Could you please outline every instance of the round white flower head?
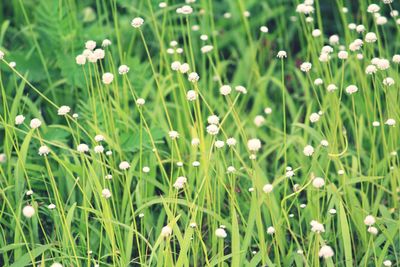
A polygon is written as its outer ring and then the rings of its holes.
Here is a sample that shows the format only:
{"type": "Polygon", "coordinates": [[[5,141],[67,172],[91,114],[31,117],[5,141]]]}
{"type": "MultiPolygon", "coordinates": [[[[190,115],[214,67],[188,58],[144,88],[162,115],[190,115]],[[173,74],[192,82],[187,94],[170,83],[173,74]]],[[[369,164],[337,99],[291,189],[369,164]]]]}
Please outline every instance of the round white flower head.
{"type": "Polygon", "coordinates": [[[227,234],[224,228],[217,228],[215,232],[216,237],[221,238],[226,238],[227,236],[227,234]]]}
{"type": "Polygon", "coordinates": [[[180,8],[180,13],[186,15],[188,15],[192,13],[193,11],[192,7],[188,5],[185,5],[180,8]]]}
{"type": "Polygon", "coordinates": [[[327,147],[329,144],[327,140],[321,140],[320,145],[321,143],[321,146],[327,147]]]}
{"type": "Polygon", "coordinates": [[[378,59],[377,62],[377,64],[376,64],[379,70],[385,70],[389,68],[390,66],[390,64],[389,60],[385,59],[378,59]]]}
{"type": "Polygon", "coordinates": [[[76,59],[76,64],[81,65],[85,65],[86,61],[86,57],[83,55],[78,55],[77,57],[76,55],[75,61],[76,59]]]}
{"type": "Polygon", "coordinates": [[[63,265],[61,263],[55,262],[49,267],[63,267],[63,265]]]}
{"type": "Polygon", "coordinates": [[[234,166],[228,166],[227,171],[227,173],[234,173],[236,170],[234,166]]]}
{"type": "Polygon", "coordinates": [[[375,227],[372,226],[368,227],[367,231],[373,235],[377,235],[378,233],[378,229],[375,227]]]}
{"type": "Polygon", "coordinates": [[[247,146],[249,150],[253,152],[257,152],[260,148],[261,150],[261,143],[260,139],[256,138],[252,138],[254,139],[249,139],[247,143],[247,146]]]}
{"type": "Polygon", "coordinates": [[[192,161],[192,166],[195,167],[199,167],[200,166],[200,162],[198,161],[194,161],[193,163],[192,161]]]}
{"type": "Polygon", "coordinates": [[[369,75],[374,74],[377,72],[377,67],[374,65],[368,65],[365,70],[365,73],[369,75]]]}
{"type": "Polygon", "coordinates": [[[33,190],[28,190],[26,193],[27,196],[29,196],[33,195],[34,191],[33,193],[33,190]]]}
{"type": "Polygon", "coordinates": [[[235,90],[240,93],[245,94],[247,94],[247,89],[243,86],[239,85],[235,87],[235,90]]]}
{"type": "Polygon", "coordinates": [[[318,78],[314,80],[314,84],[317,86],[322,85],[323,84],[323,80],[320,78],[318,78]]]}
{"type": "Polygon", "coordinates": [[[122,170],[126,170],[130,168],[130,164],[126,161],[122,161],[119,165],[119,169],[122,170]]]}
{"type": "Polygon", "coordinates": [[[88,61],[92,63],[96,63],[98,60],[97,56],[92,52],[90,52],[87,56],[88,61]]]}
{"type": "Polygon", "coordinates": [[[318,256],[321,257],[326,258],[324,259],[330,258],[334,255],[334,251],[333,250],[330,246],[326,245],[324,245],[320,248],[318,256]]]}
{"type": "Polygon", "coordinates": [[[188,80],[193,83],[196,83],[199,79],[200,78],[198,74],[195,72],[191,72],[188,76],[188,80]]]}
{"type": "Polygon", "coordinates": [[[173,185],[174,188],[177,189],[182,189],[185,185],[187,182],[187,178],[183,176],[179,176],[181,177],[178,177],[173,185]]]}
{"type": "Polygon", "coordinates": [[[130,68],[126,65],[121,65],[120,67],[119,65],[118,72],[120,75],[127,74],[129,72],[130,68]]]}
{"type": "Polygon", "coordinates": [[[378,121],[373,121],[372,123],[373,127],[379,127],[380,126],[380,122],[378,121]]]}
{"type": "Polygon", "coordinates": [[[41,126],[42,123],[39,119],[35,118],[31,120],[30,123],[30,127],[33,129],[35,129],[41,126]]]}
{"type": "Polygon", "coordinates": [[[50,153],[50,149],[45,145],[42,146],[41,145],[38,151],[38,154],[41,156],[45,156],[49,154],[50,153]]]}
{"type": "Polygon", "coordinates": [[[396,10],[392,10],[390,13],[391,17],[396,18],[399,14],[400,13],[396,10]]]}
{"type": "Polygon", "coordinates": [[[35,214],[35,209],[30,205],[26,205],[22,210],[23,215],[27,218],[30,218],[34,216],[35,214]]]}
{"type": "Polygon", "coordinates": [[[89,148],[87,144],[81,143],[83,144],[79,144],[77,147],[77,151],[81,153],[84,153],[89,151],[89,148]]]}
{"type": "Polygon", "coordinates": [[[145,99],[141,98],[139,98],[136,100],[136,104],[139,106],[143,106],[145,103],[145,99]]]}
{"type": "Polygon", "coordinates": [[[310,145],[306,145],[308,146],[305,146],[303,150],[303,154],[306,156],[312,156],[314,152],[314,148],[310,145]]]}
{"type": "Polygon", "coordinates": [[[48,205],[48,209],[50,209],[51,210],[56,208],[56,205],[52,203],[48,205]]]}
{"type": "Polygon", "coordinates": [[[327,86],[327,90],[328,92],[332,92],[336,90],[337,90],[337,86],[334,84],[330,84],[327,86]]]}
{"type": "Polygon", "coordinates": [[[107,180],[111,180],[113,176],[111,174],[107,174],[104,178],[107,180]]]}
{"type": "Polygon", "coordinates": [[[375,220],[374,216],[371,215],[367,215],[364,220],[364,224],[368,226],[373,226],[371,225],[375,224],[376,220],[375,220]]]}
{"type": "Polygon", "coordinates": [[[92,40],[90,40],[85,43],[85,48],[89,50],[94,50],[96,46],[96,42],[92,40]]]}
{"type": "Polygon", "coordinates": [[[254,120],[254,124],[258,127],[262,126],[264,124],[265,120],[265,118],[261,115],[257,115],[254,120]]]}
{"type": "Polygon", "coordinates": [[[201,52],[204,54],[212,51],[213,50],[213,46],[211,45],[206,45],[201,47],[201,52]]]}
{"type": "Polygon", "coordinates": [[[226,142],[229,147],[235,146],[237,142],[235,138],[230,137],[230,138],[227,139],[226,142]]]}
{"type": "Polygon", "coordinates": [[[231,86],[227,85],[222,85],[220,88],[220,93],[225,96],[230,94],[232,90],[231,86]]]}
{"type": "Polygon", "coordinates": [[[164,8],[167,7],[167,3],[165,2],[160,2],[159,5],[160,8],[164,8]]]}
{"type": "Polygon", "coordinates": [[[389,267],[392,266],[392,262],[389,260],[385,260],[383,263],[383,264],[385,267],[389,267]]]}
{"type": "Polygon", "coordinates": [[[108,150],[107,152],[106,150],[106,155],[109,156],[110,156],[114,153],[110,150],[108,150]]]}
{"type": "Polygon", "coordinates": [[[388,121],[385,122],[386,125],[391,126],[395,126],[396,122],[394,119],[390,118],[386,120],[388,121]]]}
{"type": "Polygon", "coordinates": [[[328,211],[331,215],[333,215],[337,213],[336,209],[333,208],[328,211]]]}
{"type": "Polygon", "coordinates": [[[319,177],[315,177],[312,182],[312,185],[316,188],[322,188],[325,184],[325,182],[323,178],[319,177]]]}
{"type": "Polygon", "coordinates": [[[260,29],[260,31],[264,33],[268,33],[269,30],[267,26],[261,26],[260,29]]]}
{"type": "Polygon", "coordinates": [[[365,31],[365,26],[363,25],[357,25],[356,30],[358,33],[361,33],[365,31]]]}
{"type": "Polygon", "coordinates": [[[388,77],[383,80],[383,84],[386,86],[391,86],[395,84],[395,82],[393,78],[389,77],[388,77]]]}
{"type": "Polygon", "coordinates": [[[175,71],[176,71],[180,70],[181,64],[179,61],[175,61],[171,63],[171,69],[175,71]]]}
{"type": "Polygon", "coordinates": [[[0,163],[5,163],[7,159],[6,155],[4,154],[6,153],[0,153],[0,163]]]}
{"type": "Polygon", "coordinates": [[[317,29],[315,29],[312,31],[312,35],[313,37],[317,37],[321,36],[322,33],[321,30],[317,29]]]}
{"type": "Polygon", "coordinates": [[[312,66],[313,65],[309,62],[305,62],[301,64],[300,67],[301,71],[305,72],[309,72],[311,70],[312,66]]]}
{"type": "Polygon", "coordinates": [[[131,26],[135,28],[139,28],[143,25],[144,21],[144,19],[140,17],[135,17],[137,18],[132,19],[131,24],[131,26]]]}
{"type": "Polygon", "coordinates": [[[348,58],[348,52],[346,51],[339,51],[338,54],[338,58],[342,60],[344,60],[348,58]]]}
{"type": "Polygon", "coordinates": [[[397,54],[392,57],[392,61],[397,64],[399,64],[400,62],[400,55],[398,54],[397,54]]]}
{"type": "Polygon", "coordinates": [[[4,54],[4,52],[0,50],[0,60],[4,59],[5,52],[4,54]]]}
{"type": "Polygon", "coordinates": [[[339,36],[335,34],[336,35],[331,35],[329,38],[329,42],[331,45],[335,45],[339,44],[339,36]]]}
{"type": "Polygon", "coordinates": [[[110,190],[106,188],[102,190],[102,196],[107,199],[111,197],[112,195],[110,190]]]}
{"type": "Polygon", "coordinates": [[[270,225],[267,229],[267,234],[272,235],[275,233],[275,228],[271,226],[270,225]]]}
{"type": "Polygon", "coordinates": [[[386,17],[384,16],[380,16],[376,18],[376,21],[377,25],[383,25],[387,23],[388,21],[386,17]]]}
{"type": "Polygon", "coordinates": [[[273,108],[267,107],[264,109],[264,113],[268,115],[272,113],[272,109],[273,108]]]}
{"type": "Polygon", "coordinates": [[[216,140],[214,144],[216,148],[220,148],[224,147],[225,143],[225,142],[221,140],[216,140]]]}
{"type": "Polygon", "coordinates": [[[320,117],[321,116],[317,113],[312,113],[309,118],[309,119],[311,123],[315,123],[315,122],[319,121],[320,117]]]}
{"type": "Polygon", "coordinates": [[[102,47],[107,47],[111,45],[113,43],[108,39],[104,39],[102,42],[102,47]]]}
{"type": "Polygon", "coordinates": [[[104,147],[102,145],[98,145],[94,147],[94,152],[97,153],[103,153],[104,151],[104,147]]]}
{"type": "Polygon", "coordinates": [[[267,194],[272,192],[273,190],[273,185],[271,184],[266,184],[263,186],[263,189],[264,193],[268,193],[267,194]]]}
{"type": "Polygon", "coordinates": [[[96,142],[100,142],[105,140],[104,136],[99,134],[94,137],[94,138],[96,142]]]}
{"type": "Polygon", "coordinates": [[[371,32],[368,32],[365,36],[365,41],[368,43],[372,43],[377,41],[377,37],[375,33],[371,32]]]}
{"type": "Polygon", "coordinates": [[[379,12],[380,8],[377,4],[370,4],[367,9],[367,12],[370,13],[374,13],[379,12]]]}
{"type": "Polygon", "coordinates": [[[172,228],[169,226],[168,225],[164,226],[161,230],[161,236],[165,238],[171,236],[172,232],[172,228]]]}
{"type": "Polygon", "coordinates": [[[177,131],[173,130],[172,130],[168,132],[169,137],[173,140],[179,138],[179,133],[177,131]]]}
{"type": "Polygon", "coordinates": [[[214,124],[209,124],[211,125],[208,125],[206,129],[207,131],[207,133],[211,134],[209,135],[214,135],[218,134],[219,130],[219,127],[218,126],[214,124]]]}
{"type": "Polygon", "coordinates": [[[102,49],[95,49],[93,53],[94,53],[94,54],[97,58],[98,59],[104,59],[105,55],[105,51],[102,49]]]}
{"type": "Polygon", "coordinates": [[[107,85],[111,83],[113,81],[114,77],[115,76],[111,73],[107,72],[108,73],[105,73],[102,75],[102,79],[103,83],[107,85]]]}
{"type": "Polygon", "coordinates": [[[195,147],[197,147],[200,143],[200,139],[198,138],[193,138],[191,141],[191,145],[195,147]]]}
{"type": "Polygon", "coordinates": [[[15,123],[16,125],[20,125],[23,124],[23,123],[25,119],[26,118],[22,115],[17,115],[15,118],[15,123]]]}
{"type": "Polygon", "coordinates": [[[287,52],[282,50],[277,53],[277,57],[281,59],[286,58],[287,58],[287,52]]]}
{"type": "Polygon", "coordinates": [[[190,90],[186,93],[186,97],[188,101],[195,101],[197,98],[197,94],[195,90],[190,90]]]}
{"type": "Polygon", "coordinates": [[[210,115],[207,119],[207,121],[209,124],[213,124],[218,125],[219,123],[219,117],[216,115],[210,115]]]}
{"type": "Polygon", "coordinates": [[[346,92],[347,93],[351,95],[352,94],[356,93],[358,90],[357,86],[353,85],[348,85],[350,86],[347,86],[345,90],[346,92]]]}
{"type": "Polygon", "coordinates": [[[314,232],[318,233],[325,232],[325,228],[324,228],[323,224],[322,224],[315,220],[312,220],[310,223],[311,227],[311,231],[314,232]]]}
{"type": "Polygon", "coordinates": [[[62,115],[61,116],[65,115],[69,113],[71,109],[69,106],[64,105],[62,106],[58,109],[58,115],[62,115]]]}
{"type": "Polygon", "coordinates": [[[331,58],[329,54],[325,53],[321,53],[323,54],[320,54],[319,59],[320,62],[328,62],[330,59],[331,58]]]}
{"type": "Polygon", "coordinates": [[[187,73],[190,69],[190,67],[188,63],[184,63],[180,65],[179,70],[181,73],[187,73]]]}
{"type": "Polygon", "coordinates": [[[355,30],[356,28],[356,24],[354,23],[350,23],[349,25],[348,23],[348,28],[351,30],[355,30]]]}

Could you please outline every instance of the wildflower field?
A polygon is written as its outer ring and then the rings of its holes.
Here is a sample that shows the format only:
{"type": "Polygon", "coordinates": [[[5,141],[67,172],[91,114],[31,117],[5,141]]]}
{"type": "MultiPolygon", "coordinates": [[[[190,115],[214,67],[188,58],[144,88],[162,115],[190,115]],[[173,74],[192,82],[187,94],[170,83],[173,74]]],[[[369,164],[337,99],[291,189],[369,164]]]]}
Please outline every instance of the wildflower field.
{"type": "Polygon", "coordinates": [[[0,266],[164,266],[250,266],[346,266],[400,266],[400,176],[398,151],[400,147],[400,72],[400,0],[177,0],[164,2],[152,0],[1,0],[0,9],[0,266]]]}

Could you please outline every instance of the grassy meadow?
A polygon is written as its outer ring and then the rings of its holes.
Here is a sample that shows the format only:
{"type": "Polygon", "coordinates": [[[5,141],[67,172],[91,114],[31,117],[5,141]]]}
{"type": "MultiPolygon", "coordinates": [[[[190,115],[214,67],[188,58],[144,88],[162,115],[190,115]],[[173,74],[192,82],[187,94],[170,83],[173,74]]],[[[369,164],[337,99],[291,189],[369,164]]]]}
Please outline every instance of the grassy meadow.
{"type": "Polygon", "coordinates": [[[399,0],[197,0],[2,0],[0,7],[0,266],[68,267],[73,266],[217,266],[279,266],[283,267],[298,266],[400,266],[400,175],[398,151],[400,147],[400,21],[399,0]]]}

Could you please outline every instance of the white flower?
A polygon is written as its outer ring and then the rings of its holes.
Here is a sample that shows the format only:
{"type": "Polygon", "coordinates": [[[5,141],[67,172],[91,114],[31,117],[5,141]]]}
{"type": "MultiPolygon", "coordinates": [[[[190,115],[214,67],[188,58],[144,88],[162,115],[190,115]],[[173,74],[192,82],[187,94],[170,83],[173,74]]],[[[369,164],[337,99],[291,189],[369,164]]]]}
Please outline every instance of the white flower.
{"type": "Polygon", "coordinates": [[[108,150],[107,152],[106,150],[106,155],[109,156],[110,156],[114,153],[110,150],[108,150]]]}
{"type": "Polygon", "coordinates": [[[265,184],[263,187],[263,191],[268,194],[269,192],[270,194],[273,190],[273,185],[271,184],[265,184]]]}
{"type": "Polygon", "coordinates": [[[323,54],[320,54],[319,59],[320,62],[328,62],[330,59],[330,55],[325,53],[321,53],[323,54]]]}
{"type": "Polygon", "coordinates": [[[31,120],[30,123],[30,127],[33,129],[35,129],[41,126],[42,123],[39,119],[35,118],[31,120]]]}
{"type": "Polygon", "coordinates": [[[386,24],[388,20],[387,19],[385,16],[380,16],[376,18],[376,21],[377,25],[382,25],[386,24]]]}
{"type": "Polygon", "coordinates": [[[107,180],[111,180],[113,176],[111,174],[107,174],[107,176],[106,174],[104,178],[107,180]]]}
{"type": "Polygon", "coordinates": [[[76,64],[81,65],[85,65],[86,61],[86,57],[83,55],[78,55],[77,57],[76,55],[75,61],[76,59],[76,64]]]}
{"type": "Polygon", "coordinates": [[[159,5],[160,8],[164,8],[167,7],[167,3],[165,2],[160,2],[159,5]]]}
{"type": "Polygon", "coordinates": [[[41,156],[45,155],[45,156],[49,154],[50,153],[50,149],[45,145],[42,146],[41,145],[38,151],[38,154],[41,156]]]}
{"type": "Polygon", "coordinates": [[[56,208],[56,205],[52,203],[48,205],[48,209],[50,209],[51,210],[56,208]]]}
{"type": "Polygon", "coordinates": [[[253,152],[257,152],[261,147],[261,143],[260,139],[256,138],[255,138],[248,140],[247,145],[248,149],[253,152]]]}
{"type": "Polygon", "coordinates": [[[367,215],[364,220],[364,224],[368,226],[373,226],[371,225],[375,224],[376,220],[375,220],[374,216],[371,215],[367,215]]]}
{"type": "Polygon", "coordinates": [[[195,147],[197,147],[200,143],[200,139],[198,138],[193,138],[191,141],[191,145],[195,147]]]}
{"type": "Polygon", "coordinates": [[[204,54],[209,52],[213,50],[213,46],[211,45],[206,45],[201,47],[201,52],[204,54]]]}
{"type": "Polygon", "coordinates": [[[185,63],[183,63],[183,64],[179,66],[179,70],[181,73],[185,73],[189,71],[190,69],[189,64],[185,63]]]}
{"type": "Polygon", "coordinates": [[[161,230],[161,236],[165,238],[170,236],[172,233],[172,228],[169,226],[168,225],[164,226],[161,230]]]}
{"type": "Polygon", "coordinates": [[[336,209],[333,208],[329,210],[329,212],[332,216],[333,215],[337,213],[336,209]]]}
{"type": "Polygon", "coordinates": [[[322,85],[323,84],[323,80],[320,78],[318,78],[314,80],[314,84],[317,86],[322,85]]]}
{"type": "Polygon", "coordinates": [[[182,189],[186,183],[187,182],[187,178],[183,176],[179,176],[181,177],[178,177],[173,185],[174,188],[178,189],[182,189]]]}
{"type": "Polygon", "coordinates": [[[32,217],[35,215],[35,209],[30,205],[28,205],[24,207],[22,211],[23,215],[27,218],[31,218],[32,217]]]}
{"type": "Polygon", "coordinates": [[[207,118],[207,122],[210,124],[213,124],[218,125],[219,123],[219,117],[215,115],[211,115],[207,118]]]}
{"type": "Polygon", "coordinates": [[[356,24],[354,23],[350,23],[348,26],[349,29],[351,30],[355,30],[356,28],[356,24]]]}
{"type": "Polygon", "coordinates": [[[237,142],[236,139],[231,137],[232,138],[228,138],[226,141],[227,145],[230,147],[235,146],[237,142]]]}
{"type": "Polygon", "coordinates": [[[321,146],[327,147],[329,144],[327,140],[321,140],[320,145],[321,143],[321,146]]]}
{"type": "Polygon", "coordinates": [[[97,58],[98,59],[104,59],[105,55],[105,51],[102,49],[95,49],[93,53],[97,58]]]}
{"type": "Polygon", "coordinates": [[[365,26],[363,25],[357,25],[356,30],[358,33],[361,33],[365,31],[365,26]]]}
{"type": "Polygon", "coordinates": [[[367,9],[367,12],[370,13],[374,13],[379,12],[380,8],[377,4],[370,4],[367,9]]]}
{"type": "Polygon", "coordinates": [[[192,7],[188,5],[185,5],[180,8],[180,12],[176,12],[182,14],[187,15],[191,14],[193,11],[192,7]]]}
{"type": "Polygon", "coordinates": [[[337,86],[334,84],[330,84],[327,86],[327,90],[328,92],[332,92],[336,90],[337,90],[337,86]]]}
{"type": "Polygon", "coordinates": [[[247,89],[243,86],[239,85],[235,87],[235,90],[240,93],[245,94],[247,94],[247,89]]]}
{"type": "Polygon", "coordinates": [[[295,172],[290,168],[289,170],[288,168],[285,174],[285,177],[290,178],[292,178],[295,174],[295,172]]]}
{"type": "Polygon", "coordinates": [[[227,85],[224,85],[220,87],[220,93],[225,96],[230,94],[232,90],[231,86],[227,85]]]}
{"type": "Polygon", "coordinates": [[[0,60],[4,59],[4,55],[5,55],[3,51],[0,50],[0,60]]]}
{"type": "Polygon", "coordinates": [[[126,161],[122,161],[119,165],[119,169],[122,170],[126,170],[130,168],[130,164],[126,161]]]}
{"type": "Polygon", "coordinates": [[[348,58],[348,52],[346,51],[339,51],[338,54],[338,58],[342,60],[344,60],[348,58]]]}
{"type": "Polygon", "coordinates": [[[219,130],[219,127],[218,126],[214,124],[209,124],[211,125],[208,125],[206,129],[207,131],[210,135],[214,135],[218,134],[219,130]]]}
{"type": "Polygon", "coordinates": [[[136,100],[136,104],[139,106],[143,106],[145,103],[145,99],[141,98],[139,98],[136,100]]]}
{"type": "Polygon", "coordinates": [[[94,147],[94,152],[97,153],[103,153],[104,151],[104,147],[102,145],[98,145],[94,147]]]}
{"type": "Polygon", "coordinates": [[[196,72],[193,72],[188,75],[188,80],[193,83],[197,82],[198,81],[200,77],[199,76],[196,72]]]}
{"type": "Polygon", "coordinates": [[[312,182],[312,184],[315,188],[319,188],[318,189],[323,187],[325,184],[325,182],[323,178],[319,177],[315,177],[312,182]]]}
{"type": "Polygon", "coordinates": [[[312,113],[309,118],[311,123],[315,123],[316,122],[320,119],[320,115],[317,113],[312,113]]]}
{"type": "Polygon", "coordinates": [[[383,84],[387,86],[392,86],[395,82],[393,78],[389,77],[388,77],[383,80],[383,84]]]}
{"type": "Polygon", "coordinates": [[[63,265],[57,262],[55,262],[49,267],[63,267],[63,265]]]}
{"type": "Polygon", "coordinates": [[[365,41],[368,43],[372,43],[377,41],[377,37],[375,33],[373,32],[368,32],[365,36],[365,41]]]}
{"type": "Polygon", "coordinates": [[[374,65],[368,65],[365,70],[365,73],[369,75],[373,74],[377,72],[377,67],[374,65]]]}
{"type": "Polygon", "coordinates": [[[23,123],[25,119],[26,118],[22,115],[17,115],[15,118],[15,123],[16,125],[20,125],[23,124],[23,123]]]}
{"type": "Polygon", "coordinates": [[[311,70],[312,66],[313,65],[309,62],[305,62],[301,64],[300,67],[301,71],[305,72],[309,72],[311,70]]]}
{"type": "Polygon", "coordinates": [[[34,193],[33,190],[28,190],[26,193],[27,196],[29,196],[33,194],[34,193]]]}
{"type": "Polygon", "coordinates": [[[179,138],[179,133],[177,131],[171,130],[171,132],[170,130],[168,134],[169,136],[172,140],[179,138]]]}
{"type": "Polygon", "coordinates": [[[312,156],[314,152],[314,148],[310,145],[306,145],[308,146],[305,146],[303,150],[303,154],[306,156],[312,156]]]}
{"type": "Polygon", "coordinates": [[[102,79],[103,83],[107,85],[111,83],[113,81],[114,77],[115,76],[111,73],[107,72],[108,73],[105,73],[102,75],[102,79]]]}
{"type": "Polygon", "coordinates": [[[113,43],[108,39],[104,39],[102,42],[102,47],[107,47],[111,45],[113,43]]]}
{"type": "Polygon", "coordinates": [[[81,143],[83,144],[79,144],[77,147],[77,151],[81,153],[84,153],[89,151],[89,148],[87,144],[81,143]]]}
{"type": "Polygon", "coordinates": [[[85,43],[85,48],[89,50],[94,50],[96,46],[96,42],[92,40],[90,40],[85,43]]]}
{"type": "Polygon", "coordinates": [[[345,90],[346,92],[347,93],[351,95],[352,94],[356,93],[358,90],[357,86],[353,85],[348,85],[350,86],[347,86],[345,90]]]}
{"type": "Polygon", "coordinates": [[[128,73],[130,69],[127,65],[121,65],[120,67],[119,65],[118,72],[121,76],[122,75],[128,73]]]}
{"type": "Polygon", "coordinates": [[[226,233],[225,229],[221,228],[217,228],[215,232],[215,235],[219,238],[225,238],[227,237],[227,233],[226,233]]]}
{"type": "Polygon", "coordinates": [[[397,54],[392,57],[392,61],[397,64],[399,64],[400,62],[400,55],[398,54],[397,54]]]}
{"type": "Polygon", "coordinates": [[[339,44],[339,36],[335,34],[336,35],[331,35],[329,38],[329,42],[331,45],[335,45],[339,44]]]}
{"type": "Polygon", "coordinates": [[[227,171],[227,173],[234,173],[236,170],[234,166],[228,166],[227,171]]]}
{"type": "Polygon", "coordinates": [[[383,263],[384,266],[388,267],[392,266],[392,262],[389,260],[385,260],[383,263]]]}
{"type": "Polygon", "coordinates": [[[314,232],[318,233],[325,232],[325,230],[323,224],[322,224],[315,220],[312,220],[310,223],[311,227],[311,231],[314,232]]]}
{"type": "Polygon", "coordinates": [[[199,167],[200,166],[200,162],[196,161],[194,161],[193,163],[192,161],[192,166],[195,167],[199,167]]]}
{"type": "Polygon", "coordinates": [[[110,190],[106,188],[102,190],[102,196],[107,199],[111,197],[112,195],[110,190]]]}
{"type": "Polygon", "coordinates": [[[144,166],[142,169],[143,172],[145,173],[149,173],[150,172],[150,168],[148,166],[144,166]]]}
{"type": "Polygon", "coordinates": [[[326,259],[332,257],[334,254],[333,250],[330,246],[326,245],[324,245],[320,248],[319,253],[319,257],[322,257],[326,259]]]}
{"type": "Polygon", "coordinates": [[[94,138],[96,142],[100,142],[105,140],[104,136],[99,134],[100,135],[96,135],[94,138]]]}
{"type": "Polygon", "coordinates": [[[196,222],[192,222],[188,225],[192,228],[196,228],[197,226],[196,222]]]}
{"type": "Polygon", "coordinates": [[[269,30],[268,27],[264,26],[261,26],[260,29],[260,31],[264,33],[268,33],[269,30]]]}
{"type": "Polygon", "coordinates": [[[69,108],[71,107],[67,106],[64,105],[62,106],[58,109],[58,115],[65,115],[69,113],[71,109],[69,108]]]}
{"type": "Polygon", "coordinates": [[[139,28],[143,25],[144,21],[143,18],[139,17],[134,18],[131,22],[131,26],[135,28],[139,28]]]}
{"type": "Polygon", "coordinates": [[[394,119],[390,118],[385,122],[386,125],[391,126],[395,126],[396,122],[394,119]]]}
{"type": "Polygon", "coordinates": [[[267,234],[272,235],[275,233],[275,228],[271,226],[270,225],[267,229],[267,234]]]}
{"type": "Polygon", "coordinates": [[[379,70],[385,70],[389,68],[390,66],[390,64],[389,60],[385,59],[378,59],[377,62],[377,64],[376,64],[379,70]]]}
{"type": "Polygon", "coordinates": [[[282,59],[287,57],[287,52],[282,50],[278,52],[277,55],[278,58],[282,59]]]}
{"type": "Polygon", "coordinates": [[[272,109],[273,108],[267,107],[264,109],[264,113],[268,115],[272,113],[272,109]]]}
{"type": "Polygon", "coordinates": [[[375,227],[371,226],[369,227],[368,227],[367,231],[372,234],[375,235],[379,234],[378,233],[378,229],[375,227]]]}
{"type": "Polygon", "coordinates": [[[315,29],[312,31],[312,35],[313,37],[317,37],[321,36],[322,33],[321,30],[317,29],[315,29]]]}
{"type": "Polygon", "coordinates": [[[197,94],[195,90],[190,90],[186,93],[186,97],[188,101],[195,101],[197,98],[197,94]]]}
{"type": "Polygon", "coordinates": [[[175,61],[171,63],[171,69],[175,71],[176,71],[180,70],[181,64],[179,61],[175,61]]]}
{"type": "Polygon", "coordinates": [[[373,121],[372,123],[373,127],[379,127],[380,126],[380,122],[378,121],[373,121]]]}
{"type": "Polygon", "coordinates": [[[265,119],[262,115],[257,115],[254,120],[254,124],[258,127],[262,126],[263,123],[264,125],[265,119]]]}

